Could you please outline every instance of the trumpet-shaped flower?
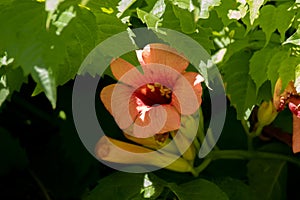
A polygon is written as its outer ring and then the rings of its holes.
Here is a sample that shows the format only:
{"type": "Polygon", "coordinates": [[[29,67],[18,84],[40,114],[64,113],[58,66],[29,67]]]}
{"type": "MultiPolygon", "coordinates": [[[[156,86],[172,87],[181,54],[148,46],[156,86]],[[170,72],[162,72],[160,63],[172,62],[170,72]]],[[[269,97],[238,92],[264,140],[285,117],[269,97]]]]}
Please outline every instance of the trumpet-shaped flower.
{"type": "Polygon", "coordinates": [[[137,56],[141,65],[141,71],[126,61],[120,58],[113,60],[111,64],[111,70],[113,74],[118,81],[118,83],[107,86],[102,90],[100,96],[103,103],[107,110],[111,113],[119,127],[125,132],[135,137],[144,138],[150,137],[156,134],[160,134],[179,129],[180,125],[180,116],[192,114],[198,109],[201,102],[202,91],[201,82],[204,80],[200,74],[193,72],[186,72],[185,70],[189,64],[188,60],[174,49],[164,44],[151,44],[146,46],[143,50],[137,50],[137,56]]]}

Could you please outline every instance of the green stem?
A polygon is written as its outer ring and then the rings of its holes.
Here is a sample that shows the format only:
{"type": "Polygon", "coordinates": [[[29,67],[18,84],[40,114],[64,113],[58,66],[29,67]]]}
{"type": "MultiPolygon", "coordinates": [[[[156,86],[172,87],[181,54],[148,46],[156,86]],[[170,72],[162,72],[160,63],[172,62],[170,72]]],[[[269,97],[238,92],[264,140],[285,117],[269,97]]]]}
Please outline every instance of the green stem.
{"type": "Polygon", "coordinates": [[[30,174],[36,182],[38,186],[41,190],[46,200],[51,200],[51,199],[44,185],[43,184],[33,171],[29,169],[30,170],[28,170],[30,174]]]}
{"type": "Polygon", "coordinates": [[[253,133],[249,131],[249,128],[247,124],[247,120],[241,120],[241,123],[247,136],[247,142],[248,150],[251,151],[253,150],[253,133]]]}
{"type": "Polygon", "coordinates": [[[208,158],[207,158],[205,159],[204,159],[202,163],[198,166],[194,168],[194,170],[196,173],[195,172],[196,176],[196,177],[211,163],[212,159],[208,158]]]}
{"type": "Polygon", "coordinates": [[[297,159],[293,157],[281,154],[266,152],[256,151],[236,150],[220,150],[216,151],[211,151],[207,157],[213,160],[222,159],[267,159],[282,160],[290,162],[300,166],[300,159],[297,159]]]}

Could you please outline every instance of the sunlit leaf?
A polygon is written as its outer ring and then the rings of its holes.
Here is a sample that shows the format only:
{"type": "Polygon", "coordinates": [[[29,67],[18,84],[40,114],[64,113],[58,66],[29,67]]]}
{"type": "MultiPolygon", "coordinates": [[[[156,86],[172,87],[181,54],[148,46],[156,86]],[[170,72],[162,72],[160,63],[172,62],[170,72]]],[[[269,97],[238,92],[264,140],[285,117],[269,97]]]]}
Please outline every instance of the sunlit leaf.
{"type": "Polygon", "coordinates": [[[289,43],[294,44],[300,46],[300,26],[299,24],[297,31],[284,42],[283,44],[285,44],[289,43]]]}
{"type": "Polygon", "coordinates": [[[270,81],[271,81],[271,86],[273,92],[275,85],[275,84],[279,76],[278,71],[281,65],[281,61],[282,62],[289,56],[289,52],[288,51],[280,50],[272,56],[271,60],[269,62],[267,72],[267,76],[270,81]]]}
{"type": "Polygon", "coordinates": [[[158,0],[155,4],[150,13],[159,18],[161,18],[165,11],[166,5],[164,1],[165,0],[158,0]]]}
{"type": "Polygon", "coordinates": [[[286,59],[282,60],[281,65],[280,63],[280,68],[278,70],[279,76],[282,80],[282,87],[285,88],[288,84],[290,81],[295,79],[295,69],[298,64],[299,64],[300,60],[300,58],[298,57],[287,57],[286,59]]]}
{"type": "Polygon", "coordinates": [[[246,2],[247,2],[249,6],[250,16],[250,24],[253,25],[256,18],[257,19],[259,15],[259,10],[262,5],[263,5],[264,1],[265,0],[246,0],[246,2]]]}
{"type": "Polygon", "coordinates": [[[294,18],[295,12],[295,10],[291,9],[291,4],[289,3],[284,3],[286,4],[281,4],[277,7],[276,12],[276,25],[279,32],[281,36],[281,41],[284,41],[285,37],[285,33],[292,24],[294,18]]]}
{"type": "Polygon", "coordinates": [[[72,6],[70,6],[69,9],[68,9],[63,12],[62,13],[58,18],[58,19],[52,22],[54,26],[58,27],[57,28],[56,33],[58,35],[60,35],[63,29],[67,26],[68,26],[69,22],[76,16],[76,12],[74,11],[74,7],[72,6]]]}
{"type": "Polygon", "coordinates": [[[193,13],[192,13],[189,11],[176,6],[173,6],[173,10],[175,15],[179,20],[180,21],[180,25],[182,32],[189,34],[195,32],[196,24],[195,22],[193,13]]]}
{"type": "Polygon", "coordinates": [[[265,5],[261,10],[260,16],[259,18],[260,26],[266,35],[266,45],[268,44],[272,34],[276,29],[277,28],[276,19],[277,12],[276,11],[276,7],[272,5],[265,5]]]}
{"type": "Polygon", "coordinates": [[[139,18],[140,18],[142,22],[148,24],[146,25],[151,28],[155,28],[157,29],[160,25],[161,27],[161,22],[162,20],[156,16],[152,14],[146,12],[138,8],[137,9],[137,14],[139,18]]]}
{"type": "Polygon", "coordinates": [[[117,15],[119,17],[121,17],[126,10],[134,3],[137,1],[135,0],[122,0],[120,1],[119,2],[119,3],[117,7],[118,11],[119,11],[117,15]]]}
{"type": "Polygon", "coordinates": [[[52,72],[51,68],[48,69],[36,66],[35,65],[34,70],[32,73],[33,79],[42,87],[45,94],[51,103],[53,108],[57,107],[56,106],[56,100],[57,96],[56,91],[56,86],[55,79],[52,72]]]}
{"type": "Polygon", "coordinates": [[[221,0],[199,0],[200,6],[200,12],[199,17],[205,19],[209,17],[209,12],[213,7],[218,6],[221,4],[221,0]]]}

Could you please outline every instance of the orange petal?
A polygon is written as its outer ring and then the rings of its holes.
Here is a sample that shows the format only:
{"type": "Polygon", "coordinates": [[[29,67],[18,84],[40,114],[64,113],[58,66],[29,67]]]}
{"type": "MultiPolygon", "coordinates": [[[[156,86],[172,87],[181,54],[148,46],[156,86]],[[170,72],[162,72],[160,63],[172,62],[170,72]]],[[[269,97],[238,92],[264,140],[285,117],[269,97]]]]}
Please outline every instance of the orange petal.
{"type": "Polygon", "coordinates": [[[174,105],[179,112],[184,115],[189,115],[194,113],[199,107],[202,102],[202,88],[201,83],[203,80],[202,76],[200,74],[193,72],[187,72],[178,79],[173,89],[172,100],[172,105],[174,105]]]}
{"type": "Polygon", "coordinates": [[[106,108],[111,114],[114,118],[116,122],[121,129],[125,129],[129,127],[134,121],[137,115],[138,115],[138,111],[136,109],[137,106],[135,98],[132,96],[133,88],[130,87],[122,84],[113,84],[108,86],[107,86],[101,91],[100,96],[103,103],[106,108]]]}
{"type": "Polygon", "coordinates": [[[113,60],[110,65],[111,69],[111,70],[113,74],[117,80],[120,80],[122,76],[126,74],[128,72],[132,70],[133,70],[140,75],[141,75],[135,67],[131,64],[123,59],[119,58],[113,60]]]}
{"type": "Polygon", "coordinates": [[[143,50],[142,54],[143,62],[141,61],[139,62],[147,64],[154,63],[165,65],[171,67],[181,73],[182,72],[186,69],[189,64],[189,61],[182,55],[184,54],[179,54],[176,50],[166,45],[157,43],[155,44],[151,44],[146,46],[143,50]]]}
{"type": "Polygon", "coordinates": [[[180,125],[180,116],[179,114],[173,106],[169,105],[159,105],[161,106],[152,107],[151,110],[147,111],[143,120],[139,117],[138,116],[133,125],[131,134],[135,137],[141,138],[145,138],[153,136],[153,135],[163,133],[174,130],[179,129],[180,125]]]}
{"type": "Polygon", "coordinates": [[[293,152],[296,153],[300,152],[300,118],[296,117],[298,116],[293,115],[293,127],[292,144],[293,152]]]}
{"type": "Polygon", "coordinates": [[[117,84],[111,84],[113,85],[109,85],[103,88],[100,94],[100,98],[106,109],[112,114],[111,103],[111,99],[112,93],[116,85],[117,84]]]}

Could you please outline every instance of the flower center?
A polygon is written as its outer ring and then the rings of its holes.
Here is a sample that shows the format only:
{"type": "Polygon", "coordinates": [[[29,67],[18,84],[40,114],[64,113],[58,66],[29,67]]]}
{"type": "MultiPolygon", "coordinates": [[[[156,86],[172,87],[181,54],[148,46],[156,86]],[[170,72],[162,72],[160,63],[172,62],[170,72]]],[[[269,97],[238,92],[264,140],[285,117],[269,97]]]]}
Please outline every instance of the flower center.
{"type": "Polygon", "coordinates": [[[159,83],[155,82],[156,83],[150,83],[140,87],[134,93],[134,95],[142,101],[145,105],[149,106],[165,104],[170,104],[172,99],[172,90],[164,86],[159,83]]]}

